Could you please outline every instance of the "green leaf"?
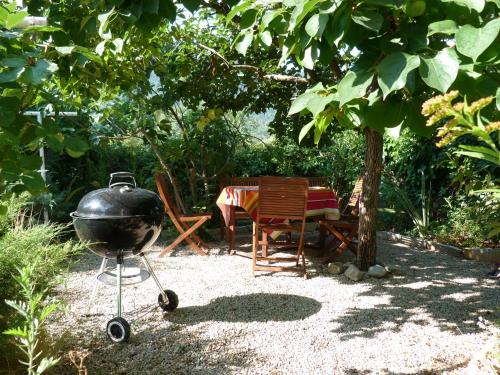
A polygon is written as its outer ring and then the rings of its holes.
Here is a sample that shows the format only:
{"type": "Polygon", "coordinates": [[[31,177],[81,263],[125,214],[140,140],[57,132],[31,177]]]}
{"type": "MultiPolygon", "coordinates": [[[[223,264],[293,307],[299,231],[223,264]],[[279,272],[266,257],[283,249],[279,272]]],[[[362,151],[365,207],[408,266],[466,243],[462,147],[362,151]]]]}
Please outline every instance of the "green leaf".
{"type": "Polygon", "coordinates": [[[485,1],[483,0],[442,0],[442,2],[452,2],[460,6],[466,7],[472,10],[476,10],[479,14],[483,10],[485,5],[485,1]]]}
{"type": "Polygon", "coordinates": [[[383,21],[382,15],[378,12],[371,10],[359,9],[352,13],[351,17],[354,22],[370,30],[377,32],[379,31],[382,25],[383,21]]]}
{"type": "Polygon", "coordinates": [[[29,192],[36,195],[43,191],[45,188],[45,182],[39,173],[35,172],[34,172],[30,174],[25,174],[21,176],[21,180],[22,182],[26,187],[29,192]]]}
{"type": "Polygon", "coordinates": [[[42,373],[56,365],[60,360],[60,358],[59,358],[47,357],[49,358],[44,358],[42,359],[37,367],[36,372],[36,374],[42,374],[42,373]]]}
{"type": "Polygon", "coordinates": [[[253,1],[245,1],[232,8],[228,14],[226,16],[226,25],[228,25],[235,16],[240,12],[242,12],[249,8],[252,5],[253,1]]]}
{"type": "Polygon", "coordinates": [[[486,147],[480,146],[458,145],[462,150],[457,150],[455,154],[467,156],[478,159],[488,161],[499,166],[500,166],[500,152],[498,152],[486,147]]]}
{"type": "Polygon", "coordinates": [[[5,26],[8,30],[14,27],[24,20],[28,15],[28,11],[18,11],[20,12],[13,13],[8,16],[5,22],[5,26]]]}
{"type": "Polygon", "coordinates": [[[320,0],[308,0],[306,1],[300,1],[296,2],[296,6],[293,11],[290,17],[289,25],[288,30],[291,31],[295,29],[298,24],[299,26],[302,21],[314,8],[316,4],[320,2],[320,0]]]}
{"type": "Polygon", "coordinates": [[[160,109],[154,112],[154,115],[156,124],[161,124],[162,122],[167,121],[167,117],[164,111],[160,109]]]}
{"type": "Polygon", "coordinates": [[[315,36],[321,37],[328,21],[329,17],[328,15],[324,14],[315,14],[311,17],[310,17],[305,26],[305,30],[308,35],[312,37],[317,37],[315,36]]]}
{"type": "Polygon", "coordinates": [[[201,0],[181,0],[182,4],[186,7],[185,8],[192,12],[194,12],[200,6],[201,2],[201,0]]]}
{"type": "Polygon", "coordinates": [[[470,57],[475,61],[495,40],[500,30],[500,19],[498,18],[489,22],[481,28],[476,28],[470,25],[466,25],[460,28],[456,34],[456,46],[458,51],[464,55],[470,57]]]}
{"type": "Polygon", "coordinates": [[[496,96],[496,106],[497,110],[499,110],[500,112],[500,86],[498,89],[497,87],[496,96]]]}
{"type": "Polygon", "coordinates": [[[413,18],[416,17],[422,16],[425,12],[426,8],[426,2],[422,0],[407,0],[403,7],[404,11],[408,16],[413,18]]]}
{"type": "Polygon", "coordinates": [[[305,49],[304,52],[303,57],[301,61],[301,65],[302,65],[306,68],[311,70],[314,69],[314,65],[316,60],[314,55],[313,54],[313,53],[316,49],[311,45],[305,49]]]}
{"type": "Polygon", "coordinates": [[[100,24],[98,31],[99,35],[100,36],[104,39],[110,39],[111,37],[111,33],[110,31],[106,32],[108,29],[110,18],[114,13],[114,6],[109,12],[105,13],[99,14],[97,18],[100,24]]]}
{"type": "Polygon", "coordinates": [[[18,67],[20,68],[11,69],[7,71],[0,73],[0,83],[13,82],[14,82],[24,73],[25,69],[24,67],[18,67]]]}
{"type": "Polygon", "coordinates": [[[5,215],[8,211],[8,207],[6,205],[2,204],[0,204],[0,216],[1,216],[5,215]]]}
{"type": "Polygon", "coordinates": [[[18,56],[20,57],[16,57],[6,58],[2,59],[1,64],[7,67],[19,68],[24,66],[27,65],[27,58],[23,56],[18,56]]]}
{"type": "Polygon", "coordinates": [[[36,86],[41,84],[53,73],[59,69],[57,65],[45,59],[42,59],[37,61],[35,65],[26,69],[22,76],[23,80],[28,83],[36,86]]]}
{"type": "Polygon", "coordinates": [[[371,83],[373,79],[373,72],[367,71],[359,72],[349,71],[343,78],[338,85],[339,106],[342,106],[347,103],[354,99],[364,97],[367,89],[371,83]]]}
{"type": "Polygon", "coordinates": [[[315,120],[314,143],[317,145],[319,143],[321,136],[326,130],[330,124],[333,118],[334,114],[333,110],[329,109],[327,109],[327,110],[321,113],[317,116],[316,115],[315,120]]]}
{"type": "Polygon", "coordinates": [[[269,31],[266,30],[260,34],[260,38],[263,43],[268,47],[271,46],[272,42],[272,37],[269,31]]]}
{"type": "Polygon", "coordinates": [[[299,139],[299,145],[303,139],[314,125],[315,125],[315,121],[314,119],[302,127],[301,131],[300,131],[298,139],[299,139]]]}
{"type": "Polygon", "coordinates": [[[398,99],[392,97],[385,101],[377,101],[372,105],[367,107],[365,113],[365,119],[366,126],[377,130],[383,134],[385,128],[392,128],[401,125],[406,115],[406,103],[405,103],[398,99]]]}
{"type": "Polygon", "coordinates": [[[492,3],[496,4],[497,8],[500,8],[500,0],[485,0],[488,2],[494,2],[492,3]]]}
{"type": "Polygon", "coordinates": [[[68,55],[72,53],[72,52],[75,48],[75,46],[56,46],[55,48],[58,53],[62,55],[68,55]]]}
{"type": "Polygon", "coordinates": [[[415,55],[411,55],[400,52],[396,52],[384,58],[377,68],[378,74],[378,83],[383,93],[384,100],[390,92],[404,88],[407,81],[408,74],[420,65],[420,58],[415,55]]]}
{"type": "Polygon", "coordinates": [[[253,30],[251,29],[246,29],[246,30],[241,31],[236,40],[235,49],[241,54],[245,56],[248,48],[251,44],[253,39],[253,30]]]}
{"type": "Polygon", "coordinates": [[[443,93],[447,92],[449,88],[455,80],[457,76],[459,67],[459,62],[455,51],[451,48],[447,48],[442,50],[432,58],[421,57],[421,63],[419,69],[420,74],[425,83],[429,86],[438,90],[443,93]]]}
{"type": "Polygon", "coordinates": [[[262,18],[261,26],[262,30],[268,27],[271,22],[279,15],[284,11],[281,9],[277,9],[275,10],[274,10],[266,12],[262,18]]]}
{"type": "Polygon", "coordinates": [[[307,107],[307,103],[315,96],[316,96],[315,92],[307,91],[306,92],[297,97],[293,102],[288,113],[288,116],[298,113],[305,109],[307,107]]]}
{"type": "Polygon", "coordinates": [[[66,149],[67,153],[72,157],[77,158],[83,155],[88,149],[89,148],[87,142],[85,142],[82,138],[71,136],[67,136],[64,138],[64,142],[66,149]]]}
{"type": "Polygon", "coordinates": [[[446,34],[449,35],[454,34],[458,31],[458,27],[455,21],[451,20],[442,20],[444,21],[440,21],[429,24],[428,28],[428,32],[427,34],[428,36],[433,35],[438,33],[442,34],[446,34]]]}
{"type": "Polygon", "coordinates": [[[241,17],[240,24],[240,28],[243,30],[251,27],[255,24],[256,20],[257,13],[258,13],[256,9],[249,9],[243,13],[241,17]]]}
{"type": "Polygon", "coordinates": [[[334,100],[334,96],[333,94],[327,95],[319,95],[315,93],[315,94],[308,102],[306,108],[315,116],[322,112],[328,104],[332,102],[334,100]]]}

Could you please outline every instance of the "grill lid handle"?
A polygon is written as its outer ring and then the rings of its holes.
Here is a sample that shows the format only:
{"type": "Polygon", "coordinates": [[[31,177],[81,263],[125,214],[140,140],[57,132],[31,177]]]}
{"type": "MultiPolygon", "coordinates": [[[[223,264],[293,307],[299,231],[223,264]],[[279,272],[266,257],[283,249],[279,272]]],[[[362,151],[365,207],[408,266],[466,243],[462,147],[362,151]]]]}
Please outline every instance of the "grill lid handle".
{"type": "Polygon", "coordinates": [[[137,185],[133,174],[129,172],[116,172],[110,174],[109,187],[110,188],[114,187],[115,186],[121,186],[125,185],[132,186],[136,189],[137,185]],[[131,179],[132,182],[128,181],[125,181],[113,182],[113,180],[118,178],[123,179],[131,179]]]}

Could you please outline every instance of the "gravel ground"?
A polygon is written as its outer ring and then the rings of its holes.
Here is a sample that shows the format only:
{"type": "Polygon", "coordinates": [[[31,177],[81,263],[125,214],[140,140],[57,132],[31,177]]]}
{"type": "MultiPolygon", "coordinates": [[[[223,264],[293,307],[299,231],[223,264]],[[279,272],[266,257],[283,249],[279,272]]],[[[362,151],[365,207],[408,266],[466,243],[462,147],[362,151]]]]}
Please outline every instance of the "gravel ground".
{"type": "MultiPolygon", "coordinates": [[[[481,316],[491,321],[497,317],[500,299],[497,281],[486,277],[488,267],[479,263],[457,259],[443,253],[412,249],[400,244],[379,242],[378,259],[382,264],[400,267],[401,274],[382,279],[365,278],[362,282],[350,282],[346,277],[329,275],[312,253],[309,259],[310,278],[306,280],[292,274],[265,274],[252,278],[250,259],[226,255],[226,248],[215,243],[210,257],[196,256],[185,248],[165,258],[158,258],[157,253],[162,247],[154,247],[148,256],[164,287],[173,290],[178,294],[180,302],[176,311],[165,315],[155,304],[159,291],[151,278],[144,283],[125,288],[123,292],[124,317],[131,323],[132,335],[128,344],[111,344],[105,333],[106,322],[113,317],[115,308],[114,287],[102,286],[91,316],[85,316],[94,276],[101,259],[89,252],[73,269],[66,285],[59,288],[60,296],[68,302],[67,311],[50,324],[51,334],[61,338],[60,354],[65,358],[57,370],[57,374],[76,374],[66,355],[69,350],[91,351],[85,362],[89,374],[384,374],[482,373],[479,367],[471,369],[470,362],[492,337],[492,333],[479,327],[476,320],[481,316]]],[[[250,250],[249,238],[244,238],[239,245],[241,250],[250,250]]]]}

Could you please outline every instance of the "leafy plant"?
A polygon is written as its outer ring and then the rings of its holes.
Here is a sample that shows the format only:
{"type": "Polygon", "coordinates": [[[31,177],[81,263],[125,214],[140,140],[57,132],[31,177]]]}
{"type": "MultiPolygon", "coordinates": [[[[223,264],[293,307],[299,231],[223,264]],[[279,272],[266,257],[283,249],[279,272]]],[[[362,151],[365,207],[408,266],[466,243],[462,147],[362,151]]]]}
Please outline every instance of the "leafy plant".
{"type": "Polygon", "coordinates": [[[497,166],[500,166],[500,152],[491,134],[500,132],[500,121],[489,121],[480,115],[480,110],[488,106],[494,100],[493,96],[482,98],[469,104],[465,98],[463,102],[453,102],[459,95],[459,91],[452,91],[444,95],[440,95],[432,98],[422,104],[422,114],[428,117],[427,126],[432,126],[438,123],[444,124],[439,129],[437,135],[440,139],[437,144],[439,147],[443,147],[461,137],[465,135],[472,135],[485,145],[478,146],[459,145],[460,150],[456,151],[457,154],[487,161],[497,166]]]}
{"type": "Polygon", "coordinates": [[[51,357],[43,357],[43,353],[39,349],[39,337],[46,319],[59,308],[59,304],[55,302],[44,303],[48,289],[38,290],[35,281],[35,272],[36,264],[18,269],[18,275],[13,277],[20,288],[20,294],[22,299],[17,301],[11,300],[6,300],[5,303],[15,310],[21,316],[23,324],[20,326],[3,331],[5,335],[13,336],[17,347],[21,350],[25,357],[20,363],[26,366],[27,375],[38,375],[43,373],[58,363],[59,359],[51,357]]]}
{"type": "MultiPolygon", "coordinates": [[[[436,145],[443,147],[465,136],[472,136],[479,141],[481,145],[469,145],[459,144],[459,150],[455,151],[456,154],[465,156],[487,162],[495,168],[500,167],[500,151],[497,145],[500,128],[500,121],[491,121],[480,115],[480,111],[494,101],[493,95],[479,99],[469,104],[465,98],[463,102],[453,102],[459,95],[459,91],[452,91],[446,94],[434,97],[425,102],[422,107],[422,114],[428,117],[427,125],[431,126],[437,123],[441,124],[437,135],[440,139],[436,145]],[[496,137],[491,136],[496,133],[496,137]]],[[[473,191],[472,194],[486,194],[490,193],[494,200],[493,204],[497,209],[500,204],[500,187],[497,180],[493,179],[493,187],[487,187],[473,191]]],[[[487,224],[490,228],[489,237],[497,236],[500,232],[500,223],[496,220],[487,224]]]]}
{"type": "Polygon", "coordinates": [[[387,173],[385,175],[391,183],[392,188],[395,192],[405,212],[409,215],[417,230],[420,236],[421,237],[425,237],[428,233],[430,221],[430,208],[431,198],[429,192],[432,189],[426,187],[426,177],[423,171],[421,171],[421,187],[420,194],[421,208],[417,207],[408,195],[406,191],[396,179],[394,176],[387,173]]]}
{"type": "Polygon", "coordinates": [[[81,244],[70,241],[66,241],[64,237],[67,232],[67,225],[45,224],[43,225],[32,225],[25,228],[19,228],[8,231],[4,236],[0,237],[0,299],[14,299],[18,297],[18,292],[17,287],[11,275],[13,269],[26,267],[31,264],[35,265],[32,273],[37,282],[38,286],[43,289],[49,286],[49,282],[60,275],[63,270],[67,268],[69,257],[79,252],[83,247],[81,244]]]}

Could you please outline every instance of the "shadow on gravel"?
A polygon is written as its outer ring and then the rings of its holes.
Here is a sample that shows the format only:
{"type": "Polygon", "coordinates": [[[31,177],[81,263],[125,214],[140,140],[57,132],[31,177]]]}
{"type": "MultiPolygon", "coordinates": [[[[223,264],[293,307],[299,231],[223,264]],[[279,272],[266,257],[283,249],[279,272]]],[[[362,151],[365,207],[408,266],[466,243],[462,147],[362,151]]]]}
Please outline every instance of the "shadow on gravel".
{"type": "MultiPolygon", "coordinates": [[[[331,321],[340,326],[332,332],[338,332],[344,341],[357,337],[373,338],[379,333],[390,330],[398,333],[406,322],[424,326],[437,324],[442,331],[448,331],[458,335],[477,332],[478,328],[476,323],[479,316],[489,320],[498,318],[500,298],[496,281],[485,277],[488,267],[481,263],[454,258],[446,254],[413,249],[384,242],[379,248],[379,258],[389,259],[388,263],[401,267],[401,275],[382,279],[367,278],[361,282],[369,286],[369,289],[357,295],[358,298],[384,297],[388,303],[377,304],[370,308],[353,307],[331,321]]],[[[337,277],[338,282],[342,284],[354,284],[344,277],[337,277]]]]}
{"type": "Polygon", "coordinates": [[[258,293],[238,296],[220,297],[213,299],[208,305],[179,308],[172,314],[166,317],[172,323],[190,325],[208,321],[241,322],[291,321],[303,319],[315,314],[321,309],[322,304],[313,299],[301,296],[285,294],[274,294],[258,293]]]}

